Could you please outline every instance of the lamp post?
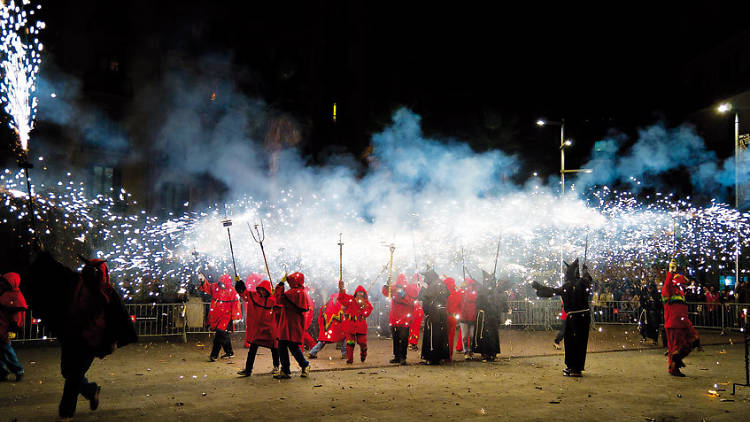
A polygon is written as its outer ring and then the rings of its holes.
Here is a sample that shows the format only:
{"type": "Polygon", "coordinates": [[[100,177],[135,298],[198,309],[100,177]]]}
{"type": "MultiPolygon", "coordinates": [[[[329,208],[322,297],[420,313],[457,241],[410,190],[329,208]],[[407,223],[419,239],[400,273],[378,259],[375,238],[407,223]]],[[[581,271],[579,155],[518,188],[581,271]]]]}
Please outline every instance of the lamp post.
{"type": "MultiPolygon", "coordinates": [[[[739,153],[740,149],[739,144],[739,108],[733,107],[733,105],[729,103],[722,103],[716,109],[721,113],[726,113],[731,111],[735,111],[734,126],[734,161],[735,191],[735,207],[739,214],[740,211],[739,200],[739,181],[738,183],[739,153]]],[[[739,269],[739,240],[739,221],[738,219],[736,233],[735,258],[735,285],[738,285],[740,280],[739,269]]]]}
{"type": "MultiPolygon", "coordinates": [[[[564,198],[565,192],[565,174],[570,173],[591,173],[592,169],[565,169],[565,148],[572,145],[572,140],[569,139],[565,140],[565,122],[563,118],[559,122],[555,121],[549,121],[542,119],[537,119],[536,124],[541,127],[548,125],[560,126],[560,165],[561,187],[561,198],[564,198]]],[[[563,242],[561,238],[560,247],[560,279],[562,283],[564,277],[563,260],[564,251],[563,248],[563,242]]]]}

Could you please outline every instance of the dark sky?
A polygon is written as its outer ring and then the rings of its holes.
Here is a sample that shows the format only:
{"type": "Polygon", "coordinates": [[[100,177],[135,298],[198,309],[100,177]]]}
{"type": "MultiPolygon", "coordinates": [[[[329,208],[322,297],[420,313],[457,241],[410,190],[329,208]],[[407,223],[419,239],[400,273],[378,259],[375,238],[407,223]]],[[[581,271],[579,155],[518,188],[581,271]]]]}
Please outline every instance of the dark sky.
{"type": "Polygon", "coordinates": [[[106,54],[116,54],[135,85],[146,83],[153,74],[144,63],[157,63],[168,50],[197,56],[214,51],[231,52],[237,66],[250,75],[247,91],[296,114],[308,114],[313,122],[327,113],[295,105],[316,91],[323,100],[356,91],[359,103],[349,117],[357,121],[345,140],[329,138],[326,132],[313,132],[312,153],[325,149],[327,143],[340,143],[356,153],[365,145],[368,134],[386,124],[389,113],[398,105],[407,105],[423,116],[426,133],[469,140],[479,148],[498,147],[522,154],[532,161],[555,162],[554,131],[540,131],[532,124],[537,116],[565,117],[585,151],[612,126],[627,131],[663,118],[675,124],[687,113],[708,104],[683,91],[682,76],[690,60],[750,26],[747,16],[750,6],[711,2],[682,3],[644,2],[580,4],[528,2],[510,6],[503,2],[356,2],[352,1],[248,2],[89,1],[45,3],[46,49],[63,70],[84,77],[106,54]],[[299,73],[300,89],[279,89],[278,75],[290,69],[299,73]],[[538,147],[549,141],[549,148],[538,147]]]}

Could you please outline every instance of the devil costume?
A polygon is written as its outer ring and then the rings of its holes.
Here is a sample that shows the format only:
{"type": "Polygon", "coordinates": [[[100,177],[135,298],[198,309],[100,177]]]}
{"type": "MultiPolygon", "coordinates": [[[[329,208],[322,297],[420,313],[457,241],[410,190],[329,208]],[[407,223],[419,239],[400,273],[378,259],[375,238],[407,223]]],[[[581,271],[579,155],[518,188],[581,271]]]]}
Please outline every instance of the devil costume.
{"type": "Polygon", "coordinates": [[[447,313],[446,306],[449,293],[448,289],[439,277],[435,271],[431,269],[424,274],[428,286],[420,291],[420,301],[422,302],[425,315],[421,355],[422,359],[433,365],[439,364],[441,360],[450,359],[448,340],[447,323],[447,313]]]}
{"type": "Polygon", "coordinates": [[[501,316],[505,311],[506,302],[501,289],[492,278],[488,279],[485,275],[484,285],[480,286],[476,304],[477,310],[475,331],[472,335],[472,348],[475,353],[481,354],[483,361],[494,361],[500,350],[499,329],[501,316]]]}
{"type": "Polygon", "coordinates": [[[579,377],[584,369],[586,356],[590,324],[589,293],[592,281],[585,264],[583,268],[583,277],[579,277],[578,258],[571,264],[566,264],[565,282],[560,288],[550,288],[533,281],[532,285],[537,291],[537,295],[541,297],[551,297],[556,294],[562,297],[563,307],[567,315],[564,338],[565,344],[565,360],[566,368],[563,375],[579,377]]]}
{"type": "Polygon", "coordinates": [[[683,285],[687,285],[687,279],[677,272],[677,263],[673,260],[670,264],[669,270],[661,292],[662,300],[664,304],[664,320],[668,349],[668,372],[674,376],[684,377],[685,375],[681,373],[680,368],[685,366],[683,360],[694,348],[700,344],[698,334],[689,318],[683,285]]]}

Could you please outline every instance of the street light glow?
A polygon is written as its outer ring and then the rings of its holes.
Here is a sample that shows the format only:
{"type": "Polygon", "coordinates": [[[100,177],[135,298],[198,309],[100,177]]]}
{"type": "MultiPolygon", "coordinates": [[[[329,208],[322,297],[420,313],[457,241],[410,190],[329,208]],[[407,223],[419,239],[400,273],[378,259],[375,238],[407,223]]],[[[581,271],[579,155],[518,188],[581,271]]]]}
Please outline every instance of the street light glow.
{"type": "Polygon", "coordinates": [[[536,124],[539,126],[544,126],[546,124],[545,120],[541,119],[540,119],[536,121],[536,124]]]}
{"type": "Polygon", "coordinates": [[[572,144],[572,140],[570,139],[566,139],[568,140],[565,140],[564,144],[567,146],[571,146],[572,144]]]}
{"type": "Polygon", "coordinates": [[[725,113],[731,110],[732,108],[731,104],[729,103],[721,103],[717,108],[718,112],[723,113],[725,113]]]}

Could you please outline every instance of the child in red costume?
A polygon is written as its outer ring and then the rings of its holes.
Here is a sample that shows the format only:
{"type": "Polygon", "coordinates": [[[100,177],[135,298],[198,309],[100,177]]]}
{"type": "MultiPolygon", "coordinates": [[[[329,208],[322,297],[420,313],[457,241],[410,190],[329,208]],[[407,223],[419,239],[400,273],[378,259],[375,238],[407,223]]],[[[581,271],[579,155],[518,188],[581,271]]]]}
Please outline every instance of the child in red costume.
{"type": "Polygon", "coordinates": [[[309,351],[308,358],[312,359],[316,359],[319,352],[329,343],[341,343],[341,358],[346,360],[346,349],[343,343],[346,334],[342,330],[343,315],[342,306],[338,299],[338,293],[332,293],[327,303],[322,306],[319,312],[318,322],[319,328],[318,343],[309,351]]]}
{"type": "Polygon", "coordinates": [[[209,358],[212,363],[217,359],[220,351],[223,347],[225,353],[221,358],[230,358],[234,356],[230,337],[228,332],[233,330],[233,321],[242,319],[239,299],[232,283],[231,277],[227,274],[222,275],[217,283],[210,283],[203,274],[199,274],[199,279],[201,282],[200,290],[211,295],[211,301],[208,319],[209,328],[215,331],[215,335],[212,349],[209,358]]]}
{"type": "Polygon", "coordinates": [[[11,344],[11,340],[15,337],[15,331],[23,327],[25,319],[25,313],[27,306],[25,299],[19,288],[20,284],[20,276],[16,273],[7,273],[0,277],[0,381],[6,380],[10,372],[14,373],[18,383],[23,377],[24,373],[24,369],[22,365],[19,361],[11,344]]]}
{"type": "Polygon", "coordinates": [[[344,330],[346,334],[346,341],[347,363],[352,364],[355,343],[360,345],[360,355],[361,363],[365,361],[367,354],[367,325],[366,318],[371,314],[373,307],[368,300],[366,290],[361,285],[356,288],[354,296],[347,294],[345,288],[343,281],[339,281],[339,290],[338,301],[343,306],[344,318],[344,330]]]}
{"type": "MultiPolygon", "coordinates": [[[[424,312],[420,301],[415,300],[412,315],[412,322],[409,328],[409,349],[413,351],[417,351],[422,321],[424,317],[424,312]]],[[[421,275],[415,273],[412,278],[412,282],[408,287],[412,290],[417,292],[417,298],[420,289],[421,281],[421,275]]]]}
{"type": "Polygon", "coordinates": [[[276,303],[281,309],[278,327],[279,339],[278,343],[281,368],[281,373],[273,377],[279,379],[291,379],[289,352],[294,357],[301,369],[301,377],[309,377],[310,364],[305,359],[300,348],[304,335],[305,313],[313,311],[307,308],[308,304],[307,295],[304,289],[304,274],[296,272],[284,277],[275,290],[276,303]],[[285,290],[285,282],[289,283],[289,289],[285,290]]]}
{"type": "Polygon", "coordinates": [[[446,277],[443,281],[450,293],[447,300],[446,309],[448,314],[447,319],[447,328],[449,347],[450,356],[449,360],[452,360],[454,342],[455,340],[456,328],[461,309],[462,291],[456,289],[454,278],[446,277]]]}
{"type": "Polygon", "coordinates": [[[267,280],[261,280],[251,292],[241,280],[235,284],[235,289],[243,299],[247,301],[248,311],[246,315],[246,334],[249,338],[250,343],[245,368],[237,373],[244,377],[251,376],[255,359],[259,347],[265,347],[271,350],[273,365],[273,375],[279,374],[279,357],[277,347],[277,341],[278,337],[275,313],[275,298],[272,294],[271,283],[267,280]]]}
{"type": "Polygon", "coordinates": [[[662,289],[662,301],[664,305],[664,326],[667,334],[668,352],[668,367],[670,375],[681,377],[685,376],[679,369],[685,366],[683,360],[692,350],[694,346],[699,346],[699,337],[688,316],[688,307],[686,303],[683,286],[688,283],[687,279],[677,272],[678,268],[676,260],[672,259],[669,265],[669,270],[662,289]]]}
{"type": "Polygon", "coordinates": [[[461,338],[463,347],[463,351],[466,358],[473,358],[471,340],[471,336],[474,336],[476,317],[477,287],[475,280],[466,277],[460,304],[459,321],[461,328],[461,338]]]}
{"type": "Polygon", "coordinates": [[[305,285],[305,290],[307,297],[307,307],[309,311],[305,313],[305,321],[302,346],[310,351],[316,344],[315,339],[310,335],[309,330],[312,324],[314,316],[314,311],[315,305],[313,300],[309,293],[309,287],[305,285]]]}

